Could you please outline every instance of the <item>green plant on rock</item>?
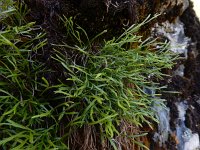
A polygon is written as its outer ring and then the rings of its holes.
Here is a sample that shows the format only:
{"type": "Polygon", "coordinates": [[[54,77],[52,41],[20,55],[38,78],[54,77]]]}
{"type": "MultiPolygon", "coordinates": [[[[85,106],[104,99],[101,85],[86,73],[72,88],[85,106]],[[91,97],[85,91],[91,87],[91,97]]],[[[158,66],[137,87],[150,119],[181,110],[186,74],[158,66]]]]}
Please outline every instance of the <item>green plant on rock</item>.
{"type": "Polygon", "coordinates": [[[65,19],[65,24],[69,38],[74,38],[76,45],[69,45],[65,43],[56,47],[55,48],[56,55],[52,57],[62,65],[66,79],[61,81],[61,84],[56,86],[57,90],[54,92],[63,96],[65,99],[71,103],[69,107],[65,109],[60,118],[71,115],[71,120],[67,126],[76,126],[80,128],[84,125],[99,126],[101,134],[104,138],[112,139],[121,132],[117,129],[123,119],[132,124],[138,127],[143,125],[145,123],[151,126],[152,120],[157,121],[154,113],[151,107],[153,102],[160,99],[151,96],[144,92],[144,88],[152,89],[153,85],[158,90],[160,89],[158,84],[154,82],[157,79],[161,79],[165,76],[161,70],[165,68],[171,68],[173,65],[172,61],[176,59],[175,55],[167,49],[167,44],[161,43],[158,43],[154,40],[147,39],[146,41],[142,41],[141,36],[137,36],[137,32],[141,27],[152,19],[148,18],[138,25],[133,25],[128,29],[118,38],[113,38],[112,40],[106,41],[102,45],[97,46],[95,50],[91,47],[95,46],[89,40],[84,43],[82,39],[88,39],[86,32],[78,26],[75,28],[71,19],[65,19]],[[68,55],[68,51],[74,51],[74,56],[68,55]],[[155,47],[160,44],[160,49],[157,51],[155,47]],[[130,45],[137,43],[136,48],[130,45]],[[57,48],[62,47],[62,51],[57,48]],[[75,57],[79,59],[74,59],[75,57]]]}
{"type": "Polygon", "coordinates": [[[0,8],[1,15],[0,18],[0,121],[0,149],[42,149],[70,149],[71,141],[74,132],[86,127],[97,131],[101,141],[97,144],[105,144],[106,139],[113,149],[119,149],[120,145],[115,142],[117,136],[128,137],[141,146],[145,147],[133,139],[141,135],[131,135],[128,133],[121,133],[119,126],[124,122],[130,123],[138,128],[147,123],[150,127],[153,121],[157,121],[154,113],[151,107],[153,102],[159,99],[144,92],[145,88],[152,89],[160,89],[159,84],[155,82],[167,75],[162,73],[162,69],[171,68],[176,57],[176,55],[167,50],[167,44],[148,39],[142,42],[142,37],[137,34],[141,27],[153,19],[149,17],[140,24],[132,26],[123,33],[120,37],[107,41],[101,41],[105,31],[93,38],[88,37],[85,30],[73,23],[72,18],[61,18],[66,29],[66,33],[63,39],[67,39],[61,44],[50,43],[55,50],[52,50],[50,59],[52,63],[50,67],[41,58],[45,54],[45,47],[47,42],[45,31],[33,22],[27,22],[25,17],[28,12],[25,5],[20,1],[13,2],[8,0],[0,8]],[[61,74],[56,81],[52,81],[48,77],[55,73],[61,74]],[[159,43],[159,49],[155,48],[159,43]]]}
{"type": "Polygon", "coordinates": [[[20,4],[16,3],[9,7],[8,12],[6,9],[2,14],[3,16],[0,21],[1,26],[0,35],[0,149],[54,149],[52,148],[66,149],[66,147],[57,135],[57,124],[54,120],[54,117],[50,114],[53,110],[46,99],[47,97],[40,94],[46,89],[45,84],[42,79],[43,75],[49,71],[45,68],[45,64],[35,59],[34,55],[38,54],[46,44],[45,34],[34,22],[26,23],[22,17],[19,8],[20,4]],[[9,11],[11,7],[13,11],[9,11]]]}

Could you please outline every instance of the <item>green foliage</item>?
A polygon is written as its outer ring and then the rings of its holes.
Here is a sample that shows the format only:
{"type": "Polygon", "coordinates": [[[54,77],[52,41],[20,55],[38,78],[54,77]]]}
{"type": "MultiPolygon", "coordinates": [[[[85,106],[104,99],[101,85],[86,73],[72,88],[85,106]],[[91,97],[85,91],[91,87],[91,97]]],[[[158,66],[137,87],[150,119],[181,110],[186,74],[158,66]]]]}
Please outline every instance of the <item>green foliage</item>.
{"type": "Polygon", "coordinates": [[[47,122],[48,118],[52,118],[51,120],[54,120],[50,112],[54,109],[46,101],[46,97],[41,94],[45,89],[44,83],[39,81],[44,73],[49,72],[45,68],[44,64],[34,59],[34,55],[36,55],[46,43],[45,34],[32,22],[26,23],[17,15],[20,14],[18,7],[13,11],[16,12],[10,14],[6,10],[7,20],[3,17],[1,21],[3,27],[0,32],[0,136],[0,143],[1,149],[49,149],[66,149],[66,147],[57,135],[57,122],[49,123],[47,122]],[[16,21],[15,23],[11,22],[8,26],[6,21],[10,21],[11,19],[16,21]]]}
{"type": "Polygon", "coordinates": [[[58,46],[66,48],[66,51],[56,50],[56,57],[52,57],[62,64],[63,69],[66,76],[66,81],[61,81],[61,84],[57,86],[56,94],[64,95],[66,99],[71,101],[70,107],[65,110],[65,114],[67,115],[71,114],[73,119],[69,124],[69,126],[76,126],[80,127],[86,124],[93,125],[97,124],[101,125],[104,136],[109,138],[113,138],[115,134],[119,134],[117,127],[122,119],[132,123],[136,126],[142,126],[143,123],[147,123],[151,126],[150,120],[156,121],[154,114],[151,108],[152,102],[158,99],[152,97],[144,92],[144,88],[151,89],[153,85],[157,90],[158,88],[152,78],[161,79],[165,75],[160,71],[165,68],[171,68],[173,64],[172,62],[175,58],[175,54],[171,53],[167,48],[166,44],[160,42],[160,50],[158,51],[153,49],[158,43],[149,39],[142,41],[140,36],[137,36],[136,33],[140,28],[142,26],[150,20],[148,17],[145,21],[138,25],[134,25],[124,32],[119,38],[108,41],[105,41],[104,45],[98,47],[95,53],[92,49],[93,42],[85,45],[80,36],[81,32],[86,33],[78,26],[76,31],[70,19],[66,19],[66,27],[68,31],[72,31],[69,36],[75,39],[77,45],[72,46],[67,44],[57,45],[58,46]],[[67,52],[69,49],[73,50],[78,57],[82,56],[78,63],[72,56],[68,57],[67,52]],[[137,46],[132,48],[130,44],[134,44],[135,42],[137,46]]]}
{"type": "Polygon", "coordinates": [[[1,21],[2,19],[8,17],[9,15],[10,14],[15,11],[14,7],[13,6],[13,2],[14,4],[13,0],[1,0],[0,3],[0,12],[1,12],[0,17],[1,21]]]}
{"type": "Polygon", "coordinates": [[[0,137],[0,143],[1,149],[48,149],[68,149],[68,142],[71,136],[71,132],[86,125],[95,126],[98,130],[102,139],[108,139],[113,148],[117,147],[113,141],[113,138],[120,134],[119,127],[121,120],[125,120],[129,123],[139,127],[145,123],[151,126],[151,121],[156,121],[154,112],[151,107],[153,101],[160,100],[144,92],[145,88],[151,89],[152,88],[159,90],[159,85],[156,81],[163,78],[162,69],[172,67],[172,63],[176,56],[168,50],[166,44],[157,42],[149,39],[142,41],[142,37],[137,35],[137,30],[152,19],[148,18],[140,24],[132,26],[128,29],[118,38],[114,38],[108,41],[98,42],[98,37],[103,35],[104,31],[95,37],[90,39],[82,28],[74,24],[71,18],[68,19],[64,17],[62,19],[66,28],[66,37],[71,42],[60,45],[51,43],[54,48],[50,59],[56,67],[48,68],[46,64],[37,56],[42,54],[45,55],[44,51],[47,41],[43,30],[32,22],[26,22],[25,17],[28,11],[22,3],[8,1],[6,6],[3,0],[1,10],[0,22],[1,26],[0,35],[0,137]],[[50,75],[56,72],[60,72],[62,76],[57,78],[56,82],[52,82],[46,75],[50,75]],[[155,49],[159,43],[159,50],[155,49]],[[60,134],[63,129],[65,133],[60,134]],[[64,128],[60,125],[64,123],[64,128]]]}

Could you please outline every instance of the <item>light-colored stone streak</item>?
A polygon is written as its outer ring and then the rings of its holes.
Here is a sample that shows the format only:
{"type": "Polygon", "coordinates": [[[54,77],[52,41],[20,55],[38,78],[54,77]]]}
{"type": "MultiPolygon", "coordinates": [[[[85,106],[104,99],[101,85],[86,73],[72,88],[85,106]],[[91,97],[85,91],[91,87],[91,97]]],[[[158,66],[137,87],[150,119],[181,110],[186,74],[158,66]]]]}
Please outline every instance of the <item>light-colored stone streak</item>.
{"type": "Polygon", "coordinates": [[[192,1],[194,5],[194,9],[198,17],[200,18],[200,0],[190,0],[192,1]]]}

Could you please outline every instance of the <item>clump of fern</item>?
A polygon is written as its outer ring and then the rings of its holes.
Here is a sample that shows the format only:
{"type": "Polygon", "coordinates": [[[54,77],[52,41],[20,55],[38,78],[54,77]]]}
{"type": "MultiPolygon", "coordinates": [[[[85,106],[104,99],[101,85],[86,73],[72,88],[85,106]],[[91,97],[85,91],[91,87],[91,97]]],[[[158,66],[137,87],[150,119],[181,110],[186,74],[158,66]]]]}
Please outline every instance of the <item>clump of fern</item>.
{"type": "Polygon", "coordinates": [[[70,43],[64,43],[55,47],[55,56],[51,56],[62,65],[62,72],[64,70],[65,80],[60,81],[60,84],[56,86],[55,94],[61,94],[63,99],[64,97],[69,104],[59,118],[70,116],[70,121],[67,126],[71,128],[75,126],[79,128],[85,125],[95,126],[96,125],[100,128],[101,134],[104,138],[112,139],[121,132],[118,129],[122,120],[132,124],[137,127],[140,127],[144,124],[151,126],[152,121],[157,121],[154,113],[151,108],[153,102],[160,99],[146,93],[144,89],[160,89],[159,84],[155,82],[167,75],[162,73],[162,69],[171,68],[173,65],[173,61],[176,59],[175,54],[167,50],[167,43],[158,43],[154,40],[149,39],[142,41],[142,37],[137,35],[137,31],[145,24],[151,20],[150,17],[139,24],[132,26],[128,29],[119,37],[108,41],[104,41],[102,45],[98,45],[94,51],[93,44],[90,40],[83,42],[85,39],[89,39],[86,33],[80,26],[74,27],[72,20],[65,18],[65,25],[67,29],[68,36],[74,39],[76,45],[70,45],[70,43]],[[68,55],[68,51],[74,51],[74,56],[68,55]],[[159,50],[157,50],[155,46],[159,44],[159,50]],[[62,51],[58,49],[61,47],[62,51]]]}
{"type": "Polygon", "coordinates": [[[42,94],[46,88],[45,85],[45,81],[43,77],[48,71],[46,68],[45,64],[36,59],[35,56],[42,51],[47,42],[43,30],[33,22],[26,22],[24,15],[28,12],[22,3],[9,1],[9,3],[3,1],[1,6],[0,21],[1,26],[0,31],[0,136],[0,149],[50,149],[55,148],[64,149],[68,148],[63,143],[57,133],[58,131],[58,125],[51,113],[54,110],[46,99],[46,95],[42,94]]]}
{"type": "Polygon", "coordinates": [[[0,143],[1,149],[67,149],[70,147],[72,134],[79,131],[83,128],[98,131],[99,142],[95,143],[103,145],[105,139],[109,141],[111,146],[116,150],[118,146],[114,140],[117,136],[134,137],[125,133],[121,134],[120,125],[125,122],[140,128],[144,123],[150,126],[153,121],[157,121],[154,113],[151,108],[153,101],[160,100],[146,93],[144,89],[160,89],[159,85],[156,81],[163,78],[166,75],[162,73],[162,69],[171,68],[176,55],[167,50],[166,44],[161,43],[148,39],[143,41],[141,36],[137,35],[137,31],[145,24],[154,18],[148,18],[138,25],[133,25],[123,33],[120,37],[107,41],[98,41],[99,37],[103,38],[103,32],[93,38],[88,37],[85,30],[73,23],[72,18],[63,17],[62,20],[66,29],[65,39],[68,39],[61,44],[50,43],[54,49],[51,53],[51,57],[49,58],[55,67],[50,67],[36,55],[46,55],[44,51],[47,41],[44,30],[33,22],[27,22],[25,18],[28,11],[22,1],[6,1],[10,3],[2,5],[0,20],[1,27],[0,32],[0,130],[0,143]],[[55,82],[51,81],[48,77],[57,72],[60,75],[55,82]],[[159,49],[155,48],[159,44],[159,49]]]}

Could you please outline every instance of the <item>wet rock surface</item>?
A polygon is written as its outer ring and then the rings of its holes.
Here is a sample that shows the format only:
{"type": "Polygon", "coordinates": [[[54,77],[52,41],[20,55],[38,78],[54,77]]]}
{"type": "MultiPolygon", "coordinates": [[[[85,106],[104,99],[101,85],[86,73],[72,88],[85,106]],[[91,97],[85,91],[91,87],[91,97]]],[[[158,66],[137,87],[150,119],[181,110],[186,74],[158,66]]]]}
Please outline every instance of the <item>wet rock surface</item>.
{"type": "MultiPolygon", "coordinates": [[[[185,127],[191,129],[191,133],[195,133],[200,134],[200,126],[199,128],[200,120],[199,114],[200,112],[199,102],[200,92],[200,82],[199,80],[200,76],[199,71],[200,73],[199,61],[200,39],[199,35],[200,25],[199,21],[195,14],[194,10],[192,9],[193,5],[190,1],[188,8],[185,11],[180,17],[180,20],[183,22],[184,26],[185,35],[190,38],[191,38],[191,41],[187,48],[188,52],[187,51],[188,58],[181,63],[185,66],[183,76],[178,75],[172,76],[172,78],[163,82],[168,85],[168,90],[171,91],[176,91],[180,92],[176,94],[163,93],[163,98],[167,100],[167,105],[170,109],[170,124],[171,130],[175,131],[177,126],[177,118],[179,118],[178,113],[177,107],[177,103],[186,102],[188,107],[186,110],[184,124],[185,127]]],[[[176,138],[173,138],[174,134],[171,134],[171,138],[169,138],[167,149],[189,149],[186,143],[185,148],[183,147],[178,146],[181,141],[176,137],[179,135],[175,134],[176,138]]],[[[190,145],[191,149],[193,145],[197,144],[199,143],[190,143],[190,145]]]]}

